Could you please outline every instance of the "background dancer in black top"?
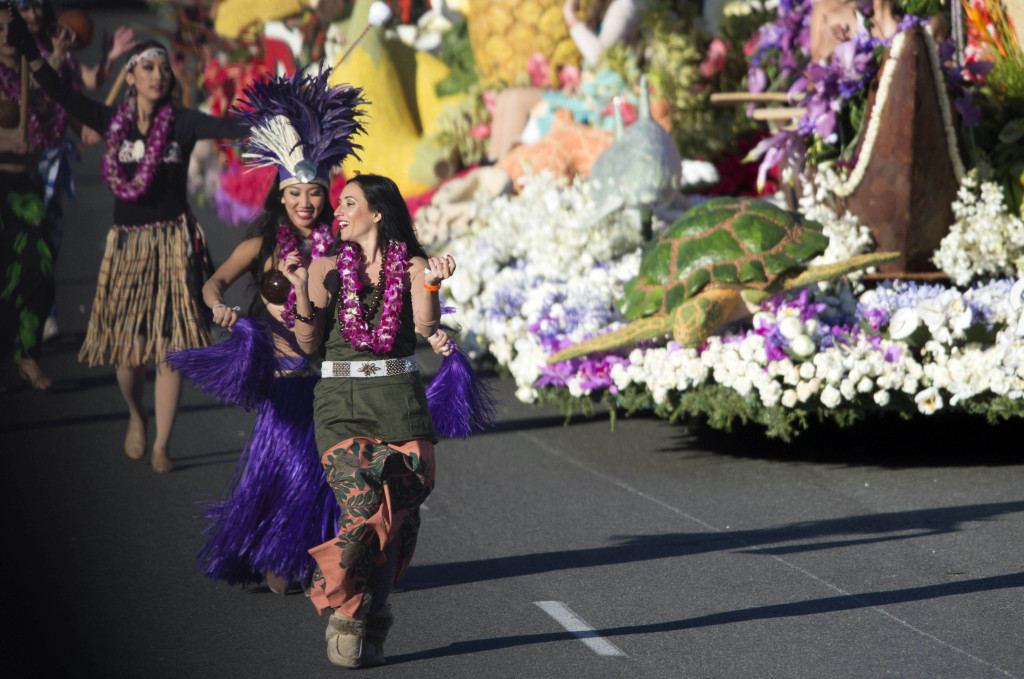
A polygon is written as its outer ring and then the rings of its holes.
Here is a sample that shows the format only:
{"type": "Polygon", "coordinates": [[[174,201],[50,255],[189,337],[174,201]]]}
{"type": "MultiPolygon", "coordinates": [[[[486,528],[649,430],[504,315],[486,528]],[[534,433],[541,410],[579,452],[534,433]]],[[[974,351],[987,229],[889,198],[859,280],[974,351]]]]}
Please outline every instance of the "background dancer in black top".
{"type": "Polygon", "coordinates": [[[207,138],[237,138],[245,135],[248,126],[236,119],[217,118],[179,107],[171,99],[175,81],[166,49],[156,41],[145,42],[132,49],[125,66],[129,90],[125,101],[116,108],[103,105],[68,87],[43,59],[23,20],[14,14],[8,32],[8,42],[26,57],[31,71],[42,88],[73,117],[104,134],[106,149],[102,176],[115,195],[114,224],[108,235],[87,334],[78,359],[93,366],[108,361],[116,367],[118,382],[129,409],[130,419],[124,446],[127,456],[141,460],[147,448],[146,419],[142,403],[146,360],[154,359],[157,371],[155,391],[156,436],[153,445],[152,467],[160,473],[174,469],[167,452],[181,390],[181,375],[162,362],[166,351],[207,345],[210,341],[201,287],[213,269],[202,230],[190,211],[186,196],[188,160],[197,140],[207,138]]]}

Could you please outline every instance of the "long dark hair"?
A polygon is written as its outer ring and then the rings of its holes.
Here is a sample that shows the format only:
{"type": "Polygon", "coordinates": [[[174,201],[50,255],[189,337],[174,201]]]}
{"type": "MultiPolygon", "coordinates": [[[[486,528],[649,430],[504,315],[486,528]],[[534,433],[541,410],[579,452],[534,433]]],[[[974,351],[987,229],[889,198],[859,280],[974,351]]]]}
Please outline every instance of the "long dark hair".
{"type": "Polygon", "coordinates": [[[130,59],[136,55],[150,49],[161,49],[168,53],[168,61],[172,64],[171,73],[171,81],[167,97],[169,99],[179,99],[179,83],[171,61],[171,53],[162,43],[156,40],[148,40],[134,46],[127,54],[125,63],[127,64],[130,59]]]}
{"type": "MultiPolygon", "coordinates": [[[[280,187],[280,176],[276,176],[271,183],[263,203],[262,211],[249,227],[248,234],[250,238],[259,237],[261,241],[259,253],[250,266],[249,271],[252,282],[256,287],[256,293],[250,303],[249,316],[259,315],[265,307],[259,294],[259,287],[262,283],[267,261],[273,257],[277,244],[277,226],[290,220],[282,201],[283,192],[280,187]]],[[[330,202],[327,189],[324,189],[324,200],[321,211],[317,216],[318,224],[330,208],[330,202]]]]}
{"type": "Polygon", "coordinates": [[[374,174],[359,174],[348,179],[348,183],[358,184],[364,193],[370,211],[379,212],[382,216],[379,228],[383,248],[388,240],[396,240],[406,243],[408,257],[417,256],[427,258],[426,252],[418,240],[408,207],[397,186],[390,178],[374,174]]]}

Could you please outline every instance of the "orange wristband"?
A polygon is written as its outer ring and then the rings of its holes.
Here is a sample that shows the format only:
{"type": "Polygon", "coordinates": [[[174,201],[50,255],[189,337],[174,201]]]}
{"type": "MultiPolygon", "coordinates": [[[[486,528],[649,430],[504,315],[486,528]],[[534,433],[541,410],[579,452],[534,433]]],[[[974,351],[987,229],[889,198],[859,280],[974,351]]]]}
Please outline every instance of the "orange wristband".
{"type": "Polygon", "coordinates": [[[423,286],[426,290],[430,291],[435,292],[439,290],[441,286],[440,284],[434,285],[429,285],[424,282],[423,286]]]}

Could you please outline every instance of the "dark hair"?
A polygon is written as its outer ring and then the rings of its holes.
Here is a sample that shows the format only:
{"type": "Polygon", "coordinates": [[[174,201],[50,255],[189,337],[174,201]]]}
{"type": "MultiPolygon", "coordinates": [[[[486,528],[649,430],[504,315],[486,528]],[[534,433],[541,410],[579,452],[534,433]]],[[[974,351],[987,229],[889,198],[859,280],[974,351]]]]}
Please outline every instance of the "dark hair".
{"type": "MultiPolygon", "coordinates": [[[[39,0],[42,10],[42,16],[40,24],[40,28],[38,36],[51,51],[53,50],[53,40],[50,34],[50,27],[56,24],[57,18],[56,12],[52,2],[48,2],[43,0],[39,0]]],[[[18,9],[12,1],[11,3],[6,3],[10,9],[18,9]]]]}
{"type": "Polygon", "coordinates": [[[396,184],[389,178],[374,174],[359,174],[348,179],[348,183],[358,184],[366,197],[368,208],[372,211],[379,212],[382,216],[379,228],[382,241],[397,240],[406,243],[408,257],[418,256],[426,258],[426,252],[418,240],[408,207],[396,184]]]}
{"type": "MultiPolygon", "coordinates": [[[[250,303],[249,316],[259,316],[264,307],[259,291],[265,272],[266,262],[273,257],[277,244],[277,226],[288,221],[287,212],[282,202],[283,192],[279,185],[280,179],[279,174],[272,181],[264,200],[262,211],[248,228],[248,236],[261,238],[260,250],[256,258],[251,264],[249,270],[252,282],[256,287],[256,293],[250,303]]],[[[323,205],[317,218],[321,218],[330,207],[328,192],[325,188],[323,205]]]]}
{"type": "MultiPolygon", "coordinates": [[[[130,59],[138,54],[150,49],[160,49],[166,51],[170,63],[170,53],[167,49],[161,42],[154,40],[147,40],[137,45],[128,52],[125,63],[127,64],[130,59]]],[[[179,85],[176,75],[172,66],[171,73],[171,82],[168,91],[168,97],[174,97],[179,85]]]]}

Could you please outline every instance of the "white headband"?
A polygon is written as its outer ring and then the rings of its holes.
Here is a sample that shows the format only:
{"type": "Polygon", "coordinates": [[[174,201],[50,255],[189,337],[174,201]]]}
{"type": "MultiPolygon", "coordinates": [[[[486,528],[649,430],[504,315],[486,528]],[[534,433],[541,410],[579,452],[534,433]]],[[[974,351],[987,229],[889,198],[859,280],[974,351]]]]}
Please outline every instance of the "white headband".
{"type": "Polygon", "coordinates": [[[126,63],[124,69],[126,72],[131,70],[134,66],[142,60],[147,58],[160,57],[167,57],[168,53],[164,48],[154,47],[132,56],[126,63]]]}

